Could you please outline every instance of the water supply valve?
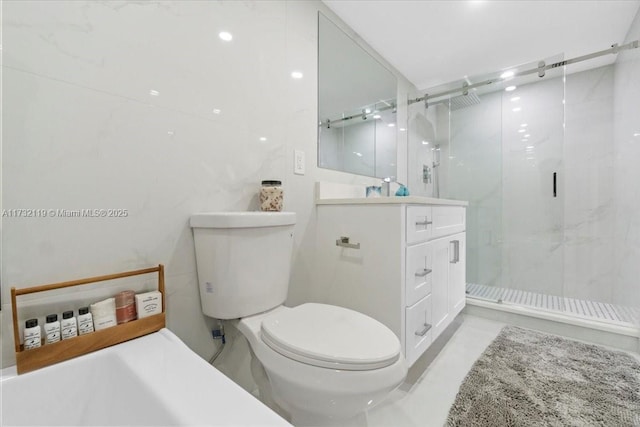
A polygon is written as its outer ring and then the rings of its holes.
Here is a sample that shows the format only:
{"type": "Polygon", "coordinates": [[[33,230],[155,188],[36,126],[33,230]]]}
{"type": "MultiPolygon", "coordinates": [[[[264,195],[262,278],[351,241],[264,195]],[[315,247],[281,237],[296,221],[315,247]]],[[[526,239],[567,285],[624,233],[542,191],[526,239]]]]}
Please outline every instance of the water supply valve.
{"type": "Polygon", "coordinates": [[[212,330],[212,336],[214,340],[216,340],[221,339],[223,344],[225,344],[226,340],[225,339],[224,326],[222,321],[220,321],[216,327],[212,330]]]}

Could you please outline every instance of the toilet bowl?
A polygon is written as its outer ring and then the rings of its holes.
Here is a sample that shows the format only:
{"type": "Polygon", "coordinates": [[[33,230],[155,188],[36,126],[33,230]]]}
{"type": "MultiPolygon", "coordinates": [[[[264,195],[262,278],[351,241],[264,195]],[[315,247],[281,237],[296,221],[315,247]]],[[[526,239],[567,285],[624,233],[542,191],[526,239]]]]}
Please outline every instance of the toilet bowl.
{"type": "Polygon", "coordinates": [[[308,303],[292,308],[280,306],[268,312],[241,319],[235,325],[247,339],[255,358],[264,369],[270,384],[259,384],[261,396],[266,402],[272,401],[289,414],[294,425],[343,425],[376,405],[403,382],[407,372],[406,362],[400,351],[400,346],[396,336],[384,325],[360,313],[348,309],[329,305],[308,303]]]}
{"type": "Polygon", "coordinates": [[[261,399],[274,409],[289,416],[294,425],[346,425],[365,416],[365,411],[376,405],[403,382],[408,371],[399,340],[391,330],[376,320],[356,311],[332,305],[308,303],[291,308],[283,306],[289,284],[295,212],[222,212],[192,215],[190,223],[193,228],[201,303],[204,314],[217,319],[229,319],[249,342],[252,355],[252,373],[259,389],[261,399]]]}

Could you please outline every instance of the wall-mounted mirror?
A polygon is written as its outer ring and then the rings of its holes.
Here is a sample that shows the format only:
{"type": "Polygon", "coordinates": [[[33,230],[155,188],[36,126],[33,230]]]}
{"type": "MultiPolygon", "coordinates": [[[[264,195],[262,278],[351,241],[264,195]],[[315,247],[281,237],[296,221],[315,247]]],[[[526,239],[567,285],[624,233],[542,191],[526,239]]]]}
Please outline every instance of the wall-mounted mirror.
{"type": "Polygon", "coordinates": [[[396,176],[396,107],[397,81],[395,76],[325,16],[319,12],[318,56],[318,115],[318,167],[337,170],[356,174],[382,178],[396,176]]]}

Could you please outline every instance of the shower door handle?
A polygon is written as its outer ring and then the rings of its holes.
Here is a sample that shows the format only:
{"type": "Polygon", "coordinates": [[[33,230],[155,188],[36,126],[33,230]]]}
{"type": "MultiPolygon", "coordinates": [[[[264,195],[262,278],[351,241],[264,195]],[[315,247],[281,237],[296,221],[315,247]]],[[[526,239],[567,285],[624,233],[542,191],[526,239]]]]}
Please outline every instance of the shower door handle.
{"type": "Polygon", "coordinates": [[[556,198],[557,196],[557,172],[553,172],[553,197],[556,198]]]}

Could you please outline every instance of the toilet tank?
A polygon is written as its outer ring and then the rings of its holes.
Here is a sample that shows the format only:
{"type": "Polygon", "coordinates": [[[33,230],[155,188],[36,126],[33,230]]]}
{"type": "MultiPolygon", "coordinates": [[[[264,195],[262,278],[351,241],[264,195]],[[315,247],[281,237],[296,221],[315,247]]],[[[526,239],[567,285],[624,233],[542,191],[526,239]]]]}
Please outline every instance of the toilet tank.
{"type": "Polygon", "coordinates": [[[244,317],[266,311],[279,305],[285,301],[288,289],[296,214],[292,212],[213,212],[193,214],[190,219],[190,225],[193,230],[197,268],[198,282],[203,313],[208,316],[219,319],[231,319],[244,317]]]}

